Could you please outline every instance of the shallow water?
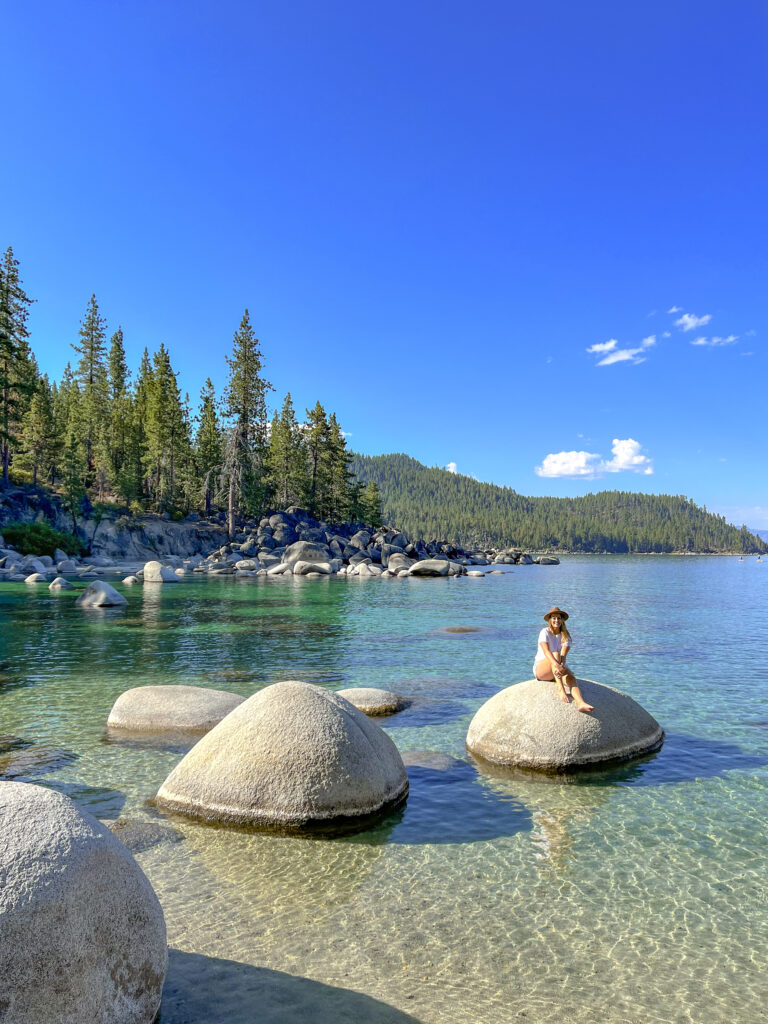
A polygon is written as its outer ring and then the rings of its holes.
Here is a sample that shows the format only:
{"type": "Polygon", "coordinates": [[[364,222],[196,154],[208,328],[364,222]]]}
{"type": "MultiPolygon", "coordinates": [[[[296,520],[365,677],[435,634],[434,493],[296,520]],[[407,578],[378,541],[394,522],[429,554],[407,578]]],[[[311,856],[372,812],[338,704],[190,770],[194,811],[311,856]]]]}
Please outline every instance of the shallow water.
{"type": "Polygon", "coordinates": [[[0,583],[0,774],[52,786],[104,819],[127,819],[123,832],[163,903],[172,953],[161,1023],[266,1021],[497,1022],[755,1022],[768,1019],[768,844],[768,709],[759,664],[767,647],[768,564],[727,558],[566,558],[559,567],[520,566],[484,579],[416,580],[186,579],[165,588],[125,588],[128,607],[99,611],[76,610],[72,593],[0,583]],[[412,789],[405,809],[366,833],[332,840],[286,838],[221,830],[159,815],[146,804],[186,747],[109,742],[104,735],[108,710],[122,690],[144,683],[198,683],[247,694],[290,677],[337,689],[353,685],[382,686],[413,698],[408,710],[380,722],[406,756],[412,789]],[[571,611],[576,673],[626,689],[662,723],[669,735],[660,753],[610,771],[565,779],[481,774],[464,752],[464,737],[473,712],[499,688],[529,677],[541,616],[554,602],[571,611]]]}

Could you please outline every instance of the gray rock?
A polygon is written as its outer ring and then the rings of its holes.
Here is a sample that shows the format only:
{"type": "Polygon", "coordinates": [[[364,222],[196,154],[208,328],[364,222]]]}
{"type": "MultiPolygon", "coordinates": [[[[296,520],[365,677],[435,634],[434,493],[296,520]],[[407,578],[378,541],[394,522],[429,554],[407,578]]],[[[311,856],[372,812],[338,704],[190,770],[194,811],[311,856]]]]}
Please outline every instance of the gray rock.
{"type": "Polygon", "coordinates": [[[235,564],[235,568],[240,571],[247,570],[255,571],[261,568],[260,561],[256,558],[239,559],[235,564]]]}
{"type": "Polygon", "coordinates": [[[58,564],[59,562],[68,560],[69,557],[62,549],[56,548],[54,552],[53,561],[58,564]]]}
{"type": "Polygon", "coordinates": [[[122,580],[124,585],[134,585],[139,583],[138,577],[134,575],[130,575],[126,577],[122,580]]]}
{"type": "Polygon", "coordinates": [[[552,556],[545,556],[541,555],[536,560],[537,564],[542,565],[559,565],[560,563],[559,558],[552,556]]]}
{"type": "Polygon", "coordinates": [[[37,572],[25,577],[24,583],[31,584],[46,583],[48,579],[47,574],[37,572]]]}
{"type": "Polygon", "coordinates": [[[68,573],[72,574],[78,572],[78,564],[73,560],[69,559],[65,559],[57,563],[57,569],[60,574],[68,573]]]}
{"type": "Polygon", "coordinates": [[[360,530],[351,537],[348,543],[348,546],[359,550],[365,550],[372,539],[369,532],[365,530],[360,530]]]}
{"type": "Polygon", "coordinates": [[[366,715],[371,716],[381,716],[393,714],[407,706],[409,702],[397,694],[383,689],[364,687],[354,687],[336,691],[337,695],[347,700],[366,715]]]}
{"type": "Polygon", "coordinates": [[[442,576],[448,576],[450,568],[449,560],[425,559],[414,564],[410,570],[410,575],[415,576],[435,577],[442,576]]]}
{"type": "Polygon", "coordinates": [[[41,559],[34,556],[26,556],[21,563],[21,570],[33,574],[40,574],[45,575],[47,567],[41,559]]]}
{"type": "Polygon", "coordinates": [[[298,561],[293,564],[293,574],[297,576],[313,573],[328,575],[332,573],[332,565],[328,562],[316,562],[298,561]]]}
{"type": "Polygon", "coordinates": [[[143,568],[143,578],[145,583],[178,583],[178,578],[170,567],[164,566],[158,561],[153,560],[146,563],[143,568]]]}
{"type": "Polygon", "coordinates": [[[127,599],[106,582],[97,580],[90,584],[86,590],[77,598],[76,603],[79,607],[89,608],[98,607],[118,606],[128,604],[127,599]]]}
{"type": "Polygon", "coordinates": [[[284,554],[282,561],[286,563],[291,564],[300,561],[318,563],[328,563],[332,557],[328,545],[315,542],[305,541],[297,541],[286,548],[284,554]]]}
{"type": "Polygon", "coordinates": [[[408,780],[400,755],[389,737],[351,704],[325,689],[302,682],[290,681],[273,684],[246,700],[194,746],[161,786],[155,801],[161,808],[209,820],[248,824],[283,831],[297,831],[308,827],[337,825],[364,827],[368,819],[402,803],[408,792],[408,780]]]}
{"type": "Polygon", "coordinates": [[[68,590],[74,589],[71,583],[63,577],[59,576],[52,581],[49,586],[49,590],[53,591],[68,590]]]}
{"type": "Polygon", "coordinates": [[[111,1024],[151,1024],[158,1012],[167,964],[166,930],[162,910],[156,895],[128,849],[102,824],[55,791],[27,783],[0,783],[0,968],[0,1015],[11,1024],[83,1024],[96,1021],[111,1024]]]}
{"type": "Polygon", "coordinates": [[[404,553],[396,552],[392,552],[387,559],[387,568],[391,571],[396,574],[403,569],[410,569],[416,563],[404,553]]]}
{"type": "Polygon", "coordinates": [[[485,573],[479,570],[471,570],[466,573],[467,577],[481,578],[485,578],[485,573]]]}
{"type": "Polygon", "coordinates": [[[161,733],[176,731],[205,733],[219,723],[227,714],[244,701],[243,697],[233,693],[209,688],[185,685],[147,685],[133,688],[120,695],[110,711],[107,724],[110,729],[138,732],[161,733]]]}
{"type": "Polygon", "coordinates": [[[580,713],[573,703],[565,704],[558,700],[555,683],[530,680],[506,688],[487,701],[478,711],[470,724],[466,744],[470,752],[491,763],[527,767],[549,772],[560,772],[597,763],[621,760],[649,752],[661,746],[665,735],[659,723],[629,696],[616,689],[591,681],[578,679],[583,698],[596,709],[591,713],[580,713]]]}

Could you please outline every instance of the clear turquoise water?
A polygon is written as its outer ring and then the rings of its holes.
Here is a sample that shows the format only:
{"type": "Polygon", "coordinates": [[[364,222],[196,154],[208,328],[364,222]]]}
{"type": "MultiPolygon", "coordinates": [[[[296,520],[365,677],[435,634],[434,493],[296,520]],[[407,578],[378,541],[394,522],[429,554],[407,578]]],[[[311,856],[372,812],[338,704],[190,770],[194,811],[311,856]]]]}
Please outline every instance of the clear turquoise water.
{"type": "Polygon", "coordinates": [[[161,589],[125,588],[128,608],[85,612],[75,608],[73,594],[0,583],[0,751],[0,774],[53,786],[101,817],[162,826],[136,855],[163,902],[172,953],[161,1024],[201,1021],[584,1022],[757,1022],[768,1018],[768,843],[768,688],[760,671],[768,645],[768,562],[730,558],[570,558],[557,567],[521,567],[479,580],[206,580],[195,577],[161,589]],[[288,677],[337,689],[355,684],[387,687],[414,698],[413,706],[384,725],[410,763],[411,790],[406,810],[367,833],[336,840],[294,839],[224,831],[160,817],[146,804],[184,749],[109,742],[104,735],[109,708],[123,689],[144,683],[195,683],[248,693],[288,677]],[[573,779],[499,778],[480,774],[465,755],[464,737],[473,712],[497,689],[529,677],[541,616],[554,602],[570,611],[576,673],[626,689],[663,724],[669,736],[660,754],[609,772],[573,779]],[[445,632],[456,625],[480,627],[474,634],[445,632]]]}

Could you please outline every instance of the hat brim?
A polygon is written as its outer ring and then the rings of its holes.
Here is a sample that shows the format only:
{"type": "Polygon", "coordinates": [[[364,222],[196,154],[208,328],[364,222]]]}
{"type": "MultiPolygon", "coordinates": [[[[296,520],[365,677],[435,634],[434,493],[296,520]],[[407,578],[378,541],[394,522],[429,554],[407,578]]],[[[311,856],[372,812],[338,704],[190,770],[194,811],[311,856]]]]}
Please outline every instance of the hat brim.
{"type": "Polygon", "coordinates": [[[563,621],[567,621],[569,617],[568,613],[558,610],[556,611],[551,611],[545,614],[543,617],[545,621],[549,621],[552,615],[559,614],[563,621]]]}

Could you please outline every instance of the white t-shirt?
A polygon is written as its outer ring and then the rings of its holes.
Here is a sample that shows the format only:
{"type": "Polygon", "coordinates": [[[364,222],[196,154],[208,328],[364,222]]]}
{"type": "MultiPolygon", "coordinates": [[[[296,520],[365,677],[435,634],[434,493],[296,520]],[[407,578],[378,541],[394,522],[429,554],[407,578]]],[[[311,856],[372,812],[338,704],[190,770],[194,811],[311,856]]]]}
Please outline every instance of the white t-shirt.
{"type": "Polygon", "coordinates": [[[546,660],[546,657],[538,644],[546,643],[551,653],[560,653],[563,646],[569,649],[569,642],[567,641],[563,645],[563,640],[562,633],[554,634],[548,627],[544,627],[540,632],[538,639],[534,666],[540,662],[546,660]]]}

